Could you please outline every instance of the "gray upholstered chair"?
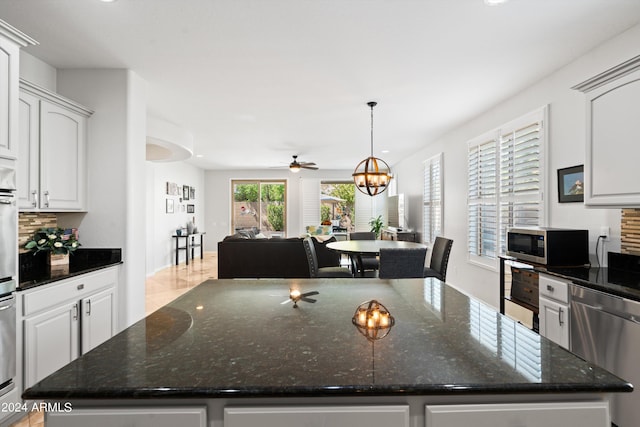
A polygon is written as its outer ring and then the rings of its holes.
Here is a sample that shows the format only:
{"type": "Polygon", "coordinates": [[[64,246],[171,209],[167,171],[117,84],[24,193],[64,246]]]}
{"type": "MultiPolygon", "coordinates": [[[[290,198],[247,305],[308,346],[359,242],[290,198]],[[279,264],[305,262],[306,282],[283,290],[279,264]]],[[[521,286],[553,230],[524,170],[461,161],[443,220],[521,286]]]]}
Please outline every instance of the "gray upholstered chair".
{"type": "MultiPolygon", "coordinates": [[[[373,271],[378,270],[379,266],[379,262],[377,256],[373,255],[359,255],[352,258],[352,262],[355,262],[355,271],[359,272],[362,276],[367,271],[373,271]]],[[[376,232],[353,232],[349,234],[349,240],[376,240],[376,232]]]]}
{"type": "Polygon", "coordinates": [[[422,278],[424,273],[425,263],[427,248],[382,248],[380,251],[380,263],[378,277],[382,279],[409,278],[422,278]]]}
{"type": "Polygon", "coordinates": [[[430,265],[424,269],[424,277],[435,277],[442,281],[446,281],[446,275],[449,258],[453,242],[453,240],[441,237],[436,237],[433,245],[430,265]]]}
{"type": "Polygon", "coordinates": [[[352,278],[353,275],[350,269],[342,267],[318,267],[318,262],[314,244],[311,237],[307,237],[303,241],[306,256],[308,261],[310,277],[313,278],[352,278]]]}

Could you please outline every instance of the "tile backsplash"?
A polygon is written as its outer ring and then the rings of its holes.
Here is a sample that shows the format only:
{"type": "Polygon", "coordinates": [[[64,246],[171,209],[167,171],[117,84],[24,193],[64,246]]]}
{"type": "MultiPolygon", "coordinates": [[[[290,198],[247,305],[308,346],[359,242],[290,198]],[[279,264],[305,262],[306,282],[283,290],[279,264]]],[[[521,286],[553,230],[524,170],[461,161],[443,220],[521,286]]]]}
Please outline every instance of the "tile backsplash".
{"type": "Polygon", "coordinates": [[[57,227],[57,217],[55,213],[20,212],[19,215],[19,230],[18,237],[19,251],[20,253],[27,252],[24,248],[24,246],[28,240],[32,237],[35,232],[41,228],[57,227]]]}
{"type": "Polygon", "coordinates": [[[640,255],[640,209],[622,209],[621,220],[621,253],[636,255],[640,255]]]}

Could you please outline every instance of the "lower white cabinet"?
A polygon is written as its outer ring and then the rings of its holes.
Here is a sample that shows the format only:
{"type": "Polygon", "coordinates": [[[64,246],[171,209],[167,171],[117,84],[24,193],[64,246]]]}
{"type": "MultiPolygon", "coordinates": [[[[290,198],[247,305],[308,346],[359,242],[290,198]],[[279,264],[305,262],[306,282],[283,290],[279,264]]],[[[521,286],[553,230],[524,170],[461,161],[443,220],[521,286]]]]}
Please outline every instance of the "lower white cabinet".
{"type": "Polygon", "coordinates": [[[224,412],[224,427],[277,427],[288,426],[292,427],[321,426],[377,427],[409,427],[409,405],[383,405],[381,406],[312,406],[270,407],[225,407],[224,412]]]}
{"type": "Polygon", "coordinates": [[[116,331],[116,294],[118,275],[118,267],[112,267],[26,291],[22,294],[22,317],[24,329],[24,387],[29,387],[98,345],[113,336],[116,331]]]}
{"type": "Polygon", "coordinates": [[[80,409],[72,408],[67,412],[47,412],[45,416],[45,423],[47,427],[129,427],[133,426],[140,427],[206,427],[207,413],[205,406],[191,407],[169,406],[171,407],[124,408],[120,409],[80,409]]]}
{"type": "Polygon", "coordinates": [[[541,335],[568,349],[570,345],[570,328],[569,323],[570,319],[569,290],[569,282],[543,274],[539,274],[539,331],[541,335]]]}
{"type": "Polygon", "coordinates": [[[569,426],[592,427],[610,427],[611,423],[608,403],[600,401],[592,402],[533,403],[491,404],[469,405],[427,405],[426,410],[426,427],[462,427],[466,426],[481,427],[564,427],[569,426]]]}

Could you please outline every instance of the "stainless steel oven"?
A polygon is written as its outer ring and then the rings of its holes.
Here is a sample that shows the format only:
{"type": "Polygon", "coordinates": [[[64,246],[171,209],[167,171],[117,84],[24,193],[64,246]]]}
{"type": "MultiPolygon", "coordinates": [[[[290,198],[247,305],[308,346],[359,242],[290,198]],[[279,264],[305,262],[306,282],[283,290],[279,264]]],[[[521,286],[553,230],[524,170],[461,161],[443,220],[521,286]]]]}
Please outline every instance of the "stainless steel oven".
{"type": "Polygon", "coordinates": [[[16,374],[16,317],[15,290],[15,280],[9,280],[0,283],[0,396],[13,389],[14,385],[13,380],[16,374]]]}
{"type": "Polygon", "coordinates": [[[0,159],[0,396],[6,393],[14,387],[13,379],[16,374],[16,314],[15,297],[17,262],[17,206],[15,198],[16,178],[13,162],[5,159],[0,159]]]}

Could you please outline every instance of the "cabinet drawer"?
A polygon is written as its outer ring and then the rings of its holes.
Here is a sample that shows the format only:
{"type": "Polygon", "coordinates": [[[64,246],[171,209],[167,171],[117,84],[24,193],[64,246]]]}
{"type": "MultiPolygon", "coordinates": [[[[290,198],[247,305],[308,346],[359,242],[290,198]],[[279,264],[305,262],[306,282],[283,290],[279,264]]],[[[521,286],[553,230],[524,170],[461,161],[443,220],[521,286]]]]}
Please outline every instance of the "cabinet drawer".
{"type": "Polygon", "coordinates": [[[112,286],[117,283],[118,269],[116,266],[99,271],[85,274],[58,282],[42,286],[29,291],[25,291],[23,298],[23,316],[28,316],[70,300],[77,300],[95,291],[105,287],[112,286]]]}
{"type": "Polygon", "coordinates": [[[548,298],[556,300],[561,302],[568,303],[568,299],[569,291],[568,282],[548,276],[549,275],[539,274],[539,292],[541,296],[545,296],[548,298]]]}

